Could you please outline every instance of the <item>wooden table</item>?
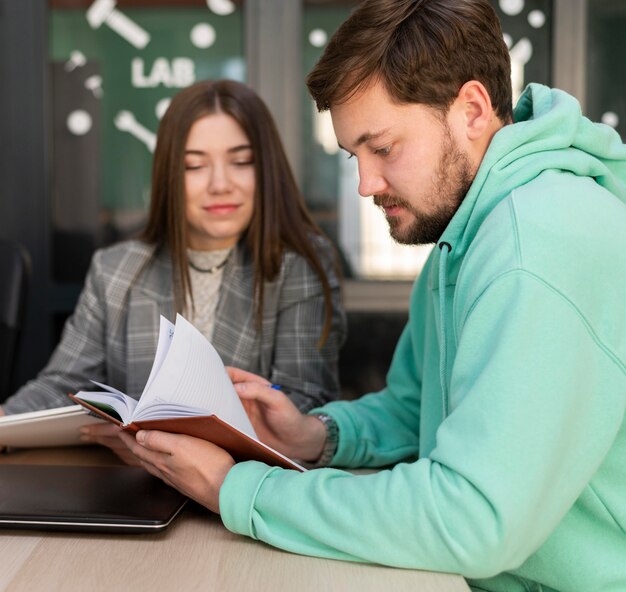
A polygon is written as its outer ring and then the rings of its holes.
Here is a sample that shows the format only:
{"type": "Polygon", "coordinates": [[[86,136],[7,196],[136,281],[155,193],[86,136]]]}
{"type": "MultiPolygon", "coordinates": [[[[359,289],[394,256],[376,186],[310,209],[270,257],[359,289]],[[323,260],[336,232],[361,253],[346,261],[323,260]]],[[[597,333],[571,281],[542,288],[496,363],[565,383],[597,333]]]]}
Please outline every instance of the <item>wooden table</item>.
{"type": "MultiPolygon", "coordinates": [[[[136,535],[38,532],[23,530],[0,530],[0,590],[13,592],[86,591],[90,592],[128,590],[134,592],[179,591],[226,592],[287,592],[373,591],[466,592],[470,589],[460,576],[430,572],[407,570],[305,557],[285,552],[227,531],[217,516],[196,505],[189,505],[169,528],[158,534],[136,535]]],[[[106,449],[93,447],[21,451],[0,455],[0,463],[36,464],[107,465],[119,464],[115,456],[106,449]]]]}

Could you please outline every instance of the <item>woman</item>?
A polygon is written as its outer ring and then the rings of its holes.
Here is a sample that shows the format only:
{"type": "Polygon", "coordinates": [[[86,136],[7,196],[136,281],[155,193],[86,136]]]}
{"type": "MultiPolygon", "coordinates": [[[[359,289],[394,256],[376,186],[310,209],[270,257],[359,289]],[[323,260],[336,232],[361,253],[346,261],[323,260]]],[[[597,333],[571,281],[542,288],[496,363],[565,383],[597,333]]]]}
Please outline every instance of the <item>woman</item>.
{"type": "MultiPolygon", "coordinates": [[[[156,347],[160,314],[172,320],[179,311],[210,339],[226,364],[255,372],[281,387],[301,410],[306,411],[338,396],[337,359],[345,328],[333,248],[310,217],[297,188],[272,117],[261,99],[245,84],[226,80],[199,82],[175,95],[160,124],[153,164],[151,204],[147,226],[139,239],[125,242],[95,252],[78,305],[65,326],[60,343],[45,369],[4,403],[3,411],[9,414],[69,404],[66,393],[90,389],[92,380],[109,384],[138,399],[148,377],[156,347]]],[[[116,447],[118,438],[103,425],[85,431],[84,438],[116,447]]]]}

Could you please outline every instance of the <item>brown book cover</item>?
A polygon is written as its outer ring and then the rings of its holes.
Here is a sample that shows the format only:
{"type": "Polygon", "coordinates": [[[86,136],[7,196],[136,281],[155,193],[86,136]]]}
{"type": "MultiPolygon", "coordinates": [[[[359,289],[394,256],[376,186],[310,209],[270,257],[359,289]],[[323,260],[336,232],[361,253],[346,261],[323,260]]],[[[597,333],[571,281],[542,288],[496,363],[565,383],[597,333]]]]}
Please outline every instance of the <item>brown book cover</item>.
{"type": "Polygon", "coordinates": [[[119,420],[91,404],[70,394],[72,400],[86,408],[91,412],[119,426],[125,430],[136,432],[141,429],[162,431],[179,434],[184,434],[206,440],[226,450],[237,462],[249,460],[255,460],[274,466],[301,471],[305,470],[302,466],[235,428],[215,415],[204,415],[136,421],[126,425],[119,420]]]}

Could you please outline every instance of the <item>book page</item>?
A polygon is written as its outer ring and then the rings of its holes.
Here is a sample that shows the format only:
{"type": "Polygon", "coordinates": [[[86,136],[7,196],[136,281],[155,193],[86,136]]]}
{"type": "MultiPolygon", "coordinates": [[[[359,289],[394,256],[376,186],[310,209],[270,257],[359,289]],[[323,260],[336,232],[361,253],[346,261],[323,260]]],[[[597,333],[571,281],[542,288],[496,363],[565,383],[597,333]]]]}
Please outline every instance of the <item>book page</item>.
{"type": "MultiPolygon", "coordinates": [[[[103,389],[105,393],[89,392],[81,391],[74,396],[96,405],[104,411],[108,412],[107,406],[114,411],[121,419],[124,424],[129,423],[137,404],[136,400],[129,397],[121,391],[115,388],[91,379],[91,382],[103,389]]],[[[160,320],[159,334],[156,352],[152,367],[144,391],[148,388],[155,375],[157,374],[166,356],[174,334],[175,326],[161,315],[160,320]]]]}
{"type": "Polygon", "coordinates": [[[100,387],[106,391],[106,392],[115,394],[122,398],[127,397],[127,395],[121,391],[115,388],[100,382],[94,380],[90,380],[92,383],[100,387]]]}
{"type": "Polygon", "coordinates": [[[177,315],[174,335],[167,353],[158,371],[144,391],[133,415],[133,420],[143,419],[144,410],[156,403],[190,407],[206,410],[206,414],[214,414],[237,429],[258,440],[251,423],[217,352],[207,339],[190,323],[180,315],[177,315]]]}
{"type": "MultiPolygon", "coordinates": [[[[108,413],[107,407],[110,407],[121,419],[124,424],[129,423],[137,404],[136,400],[119,391],[99,392],[92,392],[80,391],[75,394],[75,398],[83,400],[108,413]]],[[[101,385],[106,388],[110,388],[105,385],[101,385]]]]}
{"type": "Polygon", "coordinates": [[[171,344],[175,330],[175,326],[163,316],[161,314],[160,319],[159,335],[156,352],[152,367],[148,379],[144,388],[144,392],[147,390],[158,371],[161,367],[171,344]]]}

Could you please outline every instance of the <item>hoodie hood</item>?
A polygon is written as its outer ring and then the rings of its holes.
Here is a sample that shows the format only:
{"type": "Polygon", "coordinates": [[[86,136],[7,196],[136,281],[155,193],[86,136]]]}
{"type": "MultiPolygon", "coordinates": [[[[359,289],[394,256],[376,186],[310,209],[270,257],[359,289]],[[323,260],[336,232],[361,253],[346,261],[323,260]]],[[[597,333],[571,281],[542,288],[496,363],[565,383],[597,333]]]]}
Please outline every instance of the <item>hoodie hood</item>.
{"type": "Polygon", "coordinates": [[[523,93],[514,111],[514,123],[505,126],[495,134],[480,166],[470,190],[439,241],[451,245],[447,265],[447,280],[455,280],[464,255],[484,220],[497,204],[515,189],[527,183],[546,170],[568,171],[580,176],[595,178],[596,182],[626,203],[626,148],[616,131],[607,125],[593,123],[582,115],[579,102],[567,93],[538,84],[530,84],[523,93]]]}
{"type": "Polygon", "coordinates": [[[447,287],[455,284],[465,255],[483,222],[496,206],[514,190],[528,183],[547,170],[567,171],[582,177],[594,178],[597,183],[626,203],[626,147],[615,130],[605,124],[595,124],[582,115],[578,101],[567,93],[537,84],[530,84],[523,93],[514,111],[514,123],[505,126],[495,134],[468,193],[438,242],[430,277],[430,285],[438,289],[439,307],[440,380],[442,395],[442,414],[445,418],[448,412],[449,364],[448,356],[451,338],[448,334],[450,302],[454,292],[447,287]]]}

